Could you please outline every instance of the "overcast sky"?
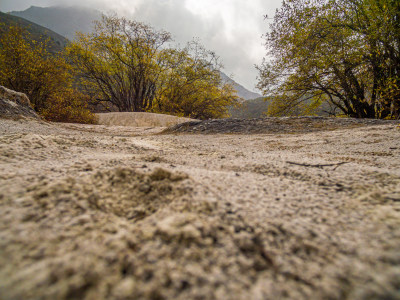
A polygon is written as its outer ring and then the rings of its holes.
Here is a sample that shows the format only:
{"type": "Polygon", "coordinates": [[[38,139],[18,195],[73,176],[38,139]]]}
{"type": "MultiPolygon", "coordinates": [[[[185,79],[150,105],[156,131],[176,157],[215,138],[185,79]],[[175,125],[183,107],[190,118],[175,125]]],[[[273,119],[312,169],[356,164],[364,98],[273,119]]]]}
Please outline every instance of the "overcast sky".
{"type": "Polygon", "coordinates": [[[251,90],[255,90],[257,72],[253,65],[260,63],[265,53],[261,36],[268,30],[268,24],[263,15],[273,16],[277,8],[279,8],[282,0],[83,0],[0,0],[0,10],[4,12],[15,10],[25,10],[32,5],[41,7],[60,5],[71,6],[75,5],[86,6],[106,12],[115,11],[120,15],[124,15],[150,24],[154,27],[164,29],[171,32],[177,42],[183,44],[195,37],[200,39],[207,49],[215,51],[220,56],[225,67],[224,71],[229,75],[233,75],[233,79],[251,90]]]}

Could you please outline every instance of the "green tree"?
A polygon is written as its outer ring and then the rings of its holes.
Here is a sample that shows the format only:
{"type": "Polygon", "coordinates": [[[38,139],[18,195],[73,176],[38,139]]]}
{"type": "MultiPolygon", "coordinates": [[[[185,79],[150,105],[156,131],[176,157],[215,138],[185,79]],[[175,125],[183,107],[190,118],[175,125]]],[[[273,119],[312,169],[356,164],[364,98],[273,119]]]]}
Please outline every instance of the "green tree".
{"type": "Polygon", "coordinates": [[[327,102],[348,116],[370,118],[398,118],[400,114],[400,28],[399,24],[400,8],[399,0],[289,0],[284,2],[282,7],[276,14],[269,33],[265,35],[268,54],[262,65],[258,67],[260,74],[259,88],[263,90],[265,95],[270,96],[274,99],[269,107],[269,114],[274,115],[306,114],[311,113],[322,103],[327,102]]]}

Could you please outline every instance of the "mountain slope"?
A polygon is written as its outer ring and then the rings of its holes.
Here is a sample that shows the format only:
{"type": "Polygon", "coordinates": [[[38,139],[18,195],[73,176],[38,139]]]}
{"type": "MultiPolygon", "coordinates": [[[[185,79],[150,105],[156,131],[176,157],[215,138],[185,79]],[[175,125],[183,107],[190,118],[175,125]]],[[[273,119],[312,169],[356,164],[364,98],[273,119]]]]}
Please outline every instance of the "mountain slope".
{"type": "Polygon", "coordinates": [[[232,119],[233,118],[249,119],[265,117],[268,110],[269,101],[265,101],[265,97],[259,97],[261,98],[252,99],[242,102],[239,107],[231,106],[229,107],[228,111],[232,119]]]}
{"type": "Polygon", "coordinates": [[[49,38],[49,50],[51,53],[55,53],[59,52],[67,45],[68,41],[66,38],[49,29],[29,21],[23,18],[14,16],[0,12],[0,36],[4,34],[10,26],[18,26],[23,28],[27,30],[30,34],[32,39],[38,41],[43,41],[49,38]]]}
{"type": "Polygon", "coordinates": [[[23,11],[14,11],[10,12],[11,15],[18,16],[50,29],[71,40],[74,38],[75,32],[79,31],[85,33],[90,32],[93,26],[93,21],[101,19],[101,12],[97,10],[80,7],[64,7],[60,6],[46,7],[40,7],[33,6],[23,11]]]}
{"type": "Polygon", "coordinates": [[[249,91],[244,87],[226,75],[225,73],[221,72],[221,77],[223,81],[233,85],[234,88],[237,92],[238,96],[244,99],[245,100],[255,99],[261,97],[261,95],[257,93],[249,91]]]}

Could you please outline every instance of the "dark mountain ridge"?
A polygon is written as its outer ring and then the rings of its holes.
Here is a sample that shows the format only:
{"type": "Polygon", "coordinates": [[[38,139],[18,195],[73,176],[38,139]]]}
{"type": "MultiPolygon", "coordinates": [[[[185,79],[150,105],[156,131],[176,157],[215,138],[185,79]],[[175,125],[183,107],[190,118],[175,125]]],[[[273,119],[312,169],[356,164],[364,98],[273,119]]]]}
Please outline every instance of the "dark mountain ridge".
{"type": "Polygon", "coordinates": [[[58,6],[46,7],[40,7],[32,6],[24,11],[14,11],[10,12],[11,15],[18,16],[35,23],[50,29],[71,40],[74,40],[75,32],[79,31],[85,33],[89,33],[93,27],[93,21],[101,19],[101,12],[97,10],[83,7],[77,7],[73,6],[69,7],[58,6]]]}
{"type": "Polygon", "coordinates": [[[23,18],[0,12],[0,36],[4,34],[10,26],[18,26],[23,28],[27,30],[31,36],[32,40],[41,41],[49,40],[48,46],[51,53],[56,53],[61,51],[68,43],[68,39],[57,33],[49,29],[27,20],[23,18]]]}
{"type": "Polygon", "coordinates": [[[260,94],[250,91],[235,81],[225,74],[226,73],[221,72],[221,77],[223,81],[233,85],[234,89],[236,90],[239,97],[245,100],[248,100],[260,98],[261,96],[260,94]]]}

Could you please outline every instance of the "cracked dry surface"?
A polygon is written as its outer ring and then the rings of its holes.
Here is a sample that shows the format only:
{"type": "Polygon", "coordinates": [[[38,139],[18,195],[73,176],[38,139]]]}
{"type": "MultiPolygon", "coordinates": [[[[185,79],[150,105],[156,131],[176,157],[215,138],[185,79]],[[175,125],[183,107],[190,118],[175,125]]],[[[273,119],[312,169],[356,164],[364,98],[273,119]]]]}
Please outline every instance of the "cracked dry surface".
{"type": "MultiPolygon", "coordinates": [[[[28,121],[0,120],[0,299],[400,299],[400,129],[393,124],[373,125],[326,131],[310,132],[239,135],[227,134],[153,135],[163,129],[59,124],[28,121]]],[[[284,130],[290,132],[290,124],[284,130]]]]}

